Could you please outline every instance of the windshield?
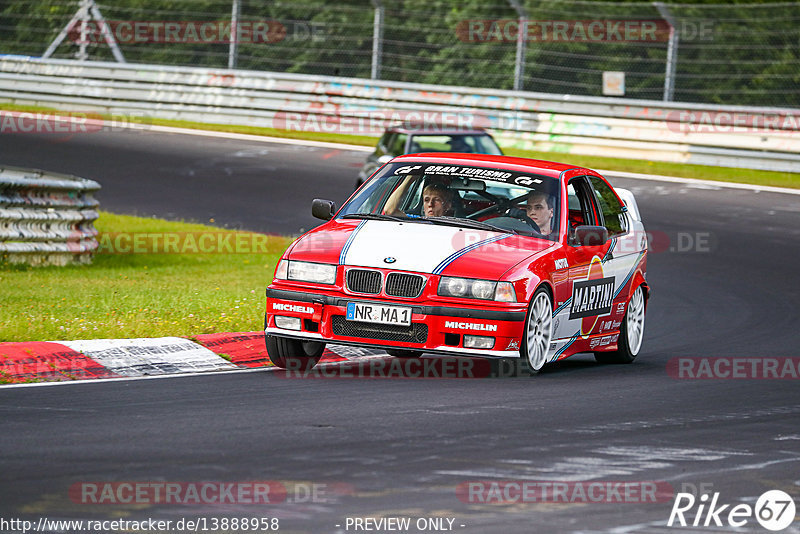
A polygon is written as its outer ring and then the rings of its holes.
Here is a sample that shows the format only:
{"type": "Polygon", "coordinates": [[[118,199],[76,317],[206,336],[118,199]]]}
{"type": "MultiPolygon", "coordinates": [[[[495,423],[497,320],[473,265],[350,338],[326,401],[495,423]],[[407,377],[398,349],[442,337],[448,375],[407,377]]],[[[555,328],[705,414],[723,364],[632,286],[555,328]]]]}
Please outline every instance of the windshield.
{"type": "Polygon", "coordinates": [[[422,163],[418,164],[406,162],[387,165],[371,180],[342,208],[338,218],[401,220],[429,224],[441,224],[528,235],[554,240],[558,238],[558,212],[560,192],[557,179],[507,170],[482,167],[422,163]]]}
{"type": "Polygon", "coordinates": [[[417,134],[412,136],[409,153],[432,152],[481,153],[479,154],[502,155],[502,152],[491,136],[484,134],[425,134],[421,135],[417,134]]]}

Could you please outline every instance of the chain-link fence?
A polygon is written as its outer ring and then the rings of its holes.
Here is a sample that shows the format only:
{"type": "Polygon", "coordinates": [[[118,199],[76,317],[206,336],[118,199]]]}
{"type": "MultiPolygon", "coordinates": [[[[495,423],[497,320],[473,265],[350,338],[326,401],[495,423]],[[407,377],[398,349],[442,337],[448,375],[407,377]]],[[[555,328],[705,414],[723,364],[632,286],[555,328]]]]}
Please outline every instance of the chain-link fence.
{"type": "Polygon", "coordinates": [[[317,0],[268,1],[264,0],[21,0],[0,2],[0,53],[145,63],[275,71],[594,96],[606,94],[632,98],[725,104],[800,107],[800,3],[729,4],[674,4],[654,2],[595,2],[575,0],[344,0],[324,2],[317,0]]]}

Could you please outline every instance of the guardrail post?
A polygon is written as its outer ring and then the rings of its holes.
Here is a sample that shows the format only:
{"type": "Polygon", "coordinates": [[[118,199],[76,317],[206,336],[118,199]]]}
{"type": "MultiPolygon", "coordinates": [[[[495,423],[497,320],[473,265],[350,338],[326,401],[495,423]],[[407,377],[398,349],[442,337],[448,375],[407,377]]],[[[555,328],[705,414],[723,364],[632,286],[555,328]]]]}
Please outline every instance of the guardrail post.
{"type": "Polygon", "coordinates": [[[238,25],[240,9],[240,0],[233,0],[232,3],[231,24],[230,41],[228,63],[228,68],[232,69],[236,68],[238,57],[238,41],[239,34],[238,25]]]}
{"type": "Polygon", "coordinates": [[[675,19],[671,14],[668,8],[661,2],[654,2],[653,4],[659,12],[662,17],[670,26],[664,86],[663,101],[673,101],[677,61],[677,55],[679,40],[679,35],[676,29],[677,24],[675,19]]]}
{"type": "Polygon", "coordinates": [[[527,14],[523,7],[518,0],[508,0],[512,8],[514,8],[518,16],[518,30],[516,51],[514,81],[514,90],[521,91],[524,87],[524,71],[525,63],[526,41],[527,14]]]}
{"type": "Polygon", "coordinates": [[[381,59],[382,53],[383,25],[384,7],[380,0],[371,0],[375,8],[374,14],[373,35],[372,63],[371,65],[371,79],[380,79],[381,75],[381,59]]]}

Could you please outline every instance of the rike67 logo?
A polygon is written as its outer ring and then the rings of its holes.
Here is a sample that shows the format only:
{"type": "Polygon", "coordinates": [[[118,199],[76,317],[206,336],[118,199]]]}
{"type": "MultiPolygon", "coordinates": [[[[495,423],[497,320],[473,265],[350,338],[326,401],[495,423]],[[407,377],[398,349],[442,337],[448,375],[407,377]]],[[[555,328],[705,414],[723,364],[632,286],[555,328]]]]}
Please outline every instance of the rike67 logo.
{"type": "Polygon", "coordinates": [[[771,490],[762,494],[757,500],[754,507],[748,504],[723,504],[719,502],[720,493],[716,492],[709,498],[709,494],[704,494],[697,498],[692,493],[677,493],[667,525],[668,527],[684,527],[688,526],[701,527],[742,527],[754,519],[764,528],[771,531],[780,531],[789,527],[795,518],[796,506],[791,496],[781,490],[771,490]]]}

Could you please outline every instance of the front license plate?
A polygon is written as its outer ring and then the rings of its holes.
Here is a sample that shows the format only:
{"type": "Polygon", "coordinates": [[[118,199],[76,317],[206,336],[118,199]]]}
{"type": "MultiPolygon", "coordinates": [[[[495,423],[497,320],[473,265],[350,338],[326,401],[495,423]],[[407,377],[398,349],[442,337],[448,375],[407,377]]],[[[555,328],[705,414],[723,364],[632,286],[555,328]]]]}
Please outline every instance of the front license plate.
{"type": "Polygon", "coordinates": [[[402,325],[409,326],[411,323],[412,309],[405,307],[385,306],[375,304],[348,302],[346,320],[386,324],[402,325]]]}

